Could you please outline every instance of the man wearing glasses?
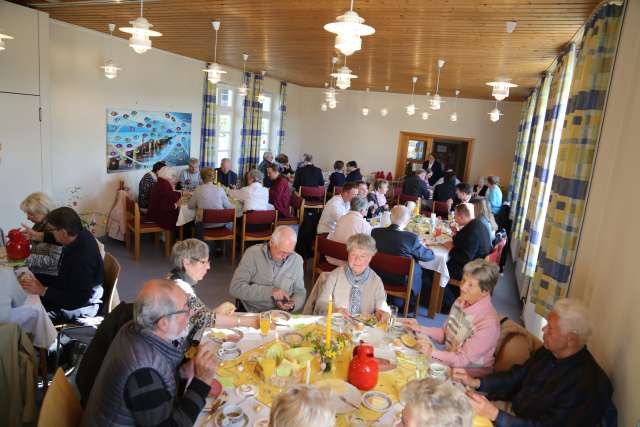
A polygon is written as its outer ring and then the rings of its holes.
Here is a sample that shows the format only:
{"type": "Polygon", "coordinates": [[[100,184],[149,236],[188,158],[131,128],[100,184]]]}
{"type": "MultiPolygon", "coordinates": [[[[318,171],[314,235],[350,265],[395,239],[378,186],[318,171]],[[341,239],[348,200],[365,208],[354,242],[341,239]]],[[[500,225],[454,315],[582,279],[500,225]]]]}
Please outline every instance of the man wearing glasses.
{"type": "Polygon", "coordinates": [[[192,426],[203,408],[216,372],[217,365],[213,349],[207,346],[200,346],[194,359],[181,366],[183,353],[173,345],[172,341],[185,337],[188,333],[190,312],[185,293],[171,280],[159,279],[147,282],[139,293],[134,306],[134,320],[124,325],[110,346],[92,389],[82,421],[81,426],[142,425],[159,425],[192,426]],[[180,382],[188,382],[184,393],[179,394],[180,382]]]}

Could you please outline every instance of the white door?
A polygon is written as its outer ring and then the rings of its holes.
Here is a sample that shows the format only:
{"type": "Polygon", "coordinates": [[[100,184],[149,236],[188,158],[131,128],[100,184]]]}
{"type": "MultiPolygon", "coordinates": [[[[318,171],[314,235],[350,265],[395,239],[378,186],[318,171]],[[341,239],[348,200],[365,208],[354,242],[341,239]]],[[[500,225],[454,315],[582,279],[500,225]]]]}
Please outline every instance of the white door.
{"type": "Polygon", "coordinates": [[[7,233],[9,229],[19,227],[21,222],[26,222],[26,218],[19,208],[20,203],[29,193],[42,190],[42,155],[40,133],[39,110],[39,97],[35,96],[0,93],[0,227],[7,233]]]}

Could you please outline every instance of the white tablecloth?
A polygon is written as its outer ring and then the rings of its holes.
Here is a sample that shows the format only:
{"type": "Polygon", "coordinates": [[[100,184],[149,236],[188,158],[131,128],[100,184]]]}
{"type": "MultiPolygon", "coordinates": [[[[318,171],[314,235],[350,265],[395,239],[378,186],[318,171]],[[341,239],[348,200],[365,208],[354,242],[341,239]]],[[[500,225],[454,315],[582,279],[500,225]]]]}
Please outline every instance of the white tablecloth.
{"type": "Polygon", "coordinates": [[[449,251],[445,247],[441,246],[431,246],[430,248],[434,254],[434,259],[430,261],[423,261],[419,262],[420,266],[425,269],[436,271],[440,273],[440,286],[444,288],[447,284],[450,278],[448,269],[447,265],[448,255],[449,251]]]}
{"type": "MultiPolygon", "coordinates": [[[[189,208],[187,204],[183,204],[180,208],[176,226],[181,226],[195,220],[196,210],[189,208]]],[[[229,197],[229,200],[234,206],[236,210],[236,217],[239,218],[243,216],[243,202],[229,197]]]]}

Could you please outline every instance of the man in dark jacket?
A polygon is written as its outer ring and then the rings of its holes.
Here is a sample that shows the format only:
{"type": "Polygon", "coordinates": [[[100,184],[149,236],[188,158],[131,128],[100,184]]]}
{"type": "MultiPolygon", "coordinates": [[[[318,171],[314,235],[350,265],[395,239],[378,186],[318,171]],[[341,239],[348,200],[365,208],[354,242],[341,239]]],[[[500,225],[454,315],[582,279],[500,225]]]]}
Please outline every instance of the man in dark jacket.
{"type": "Polygon", "coordinates": [[[403,194],[412,196],[416,197],[420,197],[424,200],[428,200],[431,199],[431,191],[428,184],[427,177],[427,172],[423,169],[419,169],[415,171],[413,175],[405,179],[403,186],[403,194]]]}
{"type": "Polygon", "coordinates": [[[427,160],[423,164],[423,169],[432,171],[432,175],[429,179],[429,183],[432,187],[442,176],[443,172],[442,164],[438,161],[433,153],[429,153],[427,160]]]}
{"type": "Polygon", "coordinates": [[[311,155],[307,154],[305,157],[305,165],[297,169],[295,173],[293,186],[296,191],[302,186],[315,187],[320,186],[324,186],[324,178],[321,169],[313,164],[311,155]]]}
{"type": "MultiPolygon", "coordinates": [[[[420,261],[431,261],[434,257],[433,252],[422,244],[418,235],[404,230],[410,220],[411,213],[407,207],[400,205],[396,205],[391,211],[391,220],[392,224],[386,228],[377,228],[372,230],[371,235],[375,239],[377,250],[380,252],[392,255],[410,257],[415,260],[413,279],[412,293],[417,296],[422,287],[422,269],[418,263],[420,261]]],[[[403,283],[399,278],[387,275],[383,273],[378,273],[384,282],[403,283]]]]}
{"type": "Polygon", "coordinates": [[[347,162],[346,166],[347,170],[346,182],[357,182],[362,181],[362,175],[359,168],[358,167],[357,162],[352,160],[352,161],[347,162]]]}
{"type": "Polygon", "coordinates": [[[218,182],[224,186],[230,188],[235,189],[237,184],[237,174],[231,170],[231,160],[227,158],[222,158],[220,168],[216,168],[218,182]]]}
{"type": "Polygon", "coordinates": [[[505,372],[494,373],[481,379],[471,378],[464,369],[456,368],[453,372],[454,378],[464,384],[488,395],[487,397],[472,392],[468,393],[475,414],[489,418],[495,427],[530,427],[559,426],[576,427],[601,425],[601,421],[611,401],[612,387],[608,378],[585,346],[591,330],[586,308],[581,303],[570,299],[559,299],[547,317],[547,324],[543,329],[543,347],[536,351],[524,365],[517,365],[505,372]],[[488,400],[510,401],[512,414],[500,410],[488,400]]]}
{"type": "Polygon", "coordinates": [[[445,202],[450,199],[452,200],[456,197],[456,193],[455,174],[451,171],[445,172],[443,180],[444,182],[435,186],[434,189],[433,200],[440,202],[445,202]]]}
{"type": "Polygon", "coordinates": [[[83,226],[80,218],[74,210],[68,207],[61,207],[50,212],[46,218],[47,228],[50,233],[45,233],[45,239],[53,237],[57,243],[63,245],[63,250],[61,258],[58,276],[40,275],[36,277],[26,274],[21,276],[19,280],[26,292],[39,295],[45,308],[54,322],[71,321],[78,317],[87,316],[96,316],[103,291],[104,270],[103,261],[95,237],[83,226]]]}

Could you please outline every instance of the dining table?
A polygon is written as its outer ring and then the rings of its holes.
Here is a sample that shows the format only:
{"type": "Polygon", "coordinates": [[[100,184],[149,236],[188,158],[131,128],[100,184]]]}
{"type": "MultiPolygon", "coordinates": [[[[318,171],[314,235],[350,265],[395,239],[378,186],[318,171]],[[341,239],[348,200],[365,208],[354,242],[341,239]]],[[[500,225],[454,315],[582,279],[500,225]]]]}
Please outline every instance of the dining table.
{"type": "MultiPolygon", "coordinates": [[[[327,389],[330,394],[330,405],[336,412],[336,427],[354,426],[391,427],[399,423],[404,405],[400,398],[401,390],[409,381],[430,376],[430,360],[415,349],[404,344],[403,336],[412,333],[398,322],[390,329],[386,323],[372,326],[363,326],[361,330],[355,330],[355,324],[348,321],[338,324],[332,321],[334,334],[343,334],[348,337],[344,349],[335,356],[330,369],[324,370],[318,354],[312,352],[307,374],[301,375],[299,383],[307,383],[327,389]],[[377,382],[371,392],[388,400],[388,407],[376,409],[367,404],[366,393],[348,383],[348,372],[355,343],[364,343],[373,346],[378,363],[385,362],[385,368],[379,372],[377,382]]],[[[288,320],[280,320],[263,336],[259,330],[245,327],[229,329],[241,337],[237,342],[241,354],[230,360],[219,355],[222,342],[215,339],[222,329],[206,329],[199,343],[214,346],[214,350],[219,356],[216,379],[222,386],[222,393],[216,397],[209,397],[194,426],[223,426],[222,407],[233,404],[241,407],[244,421],[232,425],[238,427],[267,426],[271,407],[278,394],[289,389],[292,385],[275,384],[261,375],[257,365],[275,344],[279,343],[286,348],[308,349],[308,340],[318,339],[324,341],[327,320],[325,316],[292,315],[288,320]],[[290,335],[303,336],[304,340],[291,345],[290,335]]],[[[492,426],[491,422],[485,418],[474,417],[474,427],[492,426]]],[[[452,381],[449,372],[448,378],[444,379],[459,387],[464,387],[452,381]]],[[[340,320],[338,314],[334,319],[340,320]]]]}

